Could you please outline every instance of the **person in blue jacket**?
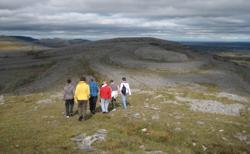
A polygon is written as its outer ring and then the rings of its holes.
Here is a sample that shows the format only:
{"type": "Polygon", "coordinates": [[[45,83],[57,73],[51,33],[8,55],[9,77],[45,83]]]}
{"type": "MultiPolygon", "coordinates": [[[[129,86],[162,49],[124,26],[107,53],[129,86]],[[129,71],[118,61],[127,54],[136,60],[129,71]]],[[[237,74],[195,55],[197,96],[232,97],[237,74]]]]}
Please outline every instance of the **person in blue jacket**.
{"type": "Polygon", "coordinates": [[[93,114],[95,114],[96,110],[96,104],[98,97],[99,88],[98,83],[93,80],[95,79],[91,79],[89,83],[90,89],[90,96],[89,100],[90,112],[93,114]]]}

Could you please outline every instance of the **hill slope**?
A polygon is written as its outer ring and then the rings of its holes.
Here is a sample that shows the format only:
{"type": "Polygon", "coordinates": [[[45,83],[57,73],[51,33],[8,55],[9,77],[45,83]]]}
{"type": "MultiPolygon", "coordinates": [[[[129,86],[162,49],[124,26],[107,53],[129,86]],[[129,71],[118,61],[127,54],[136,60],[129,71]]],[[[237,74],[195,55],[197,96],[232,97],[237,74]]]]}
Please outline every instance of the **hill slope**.
{"type": "Polygon", "coordinates": [[[4,94],[0,95],[0,129],[1,133],[0,146],[0,151],[14,153],[20,152],[25,153],[41,152],[46,153],[82,153],[69,138],[82,133],[90,135],[102,128],[107,130],[107,137],[105,141],[96,142],[92,145],[97,149],[93,153],[128,153],[204,153],[249,153],[250,127],[249,81],[242,76],[247,76],[248,69],[225,62],[218,61],[209,55],[197,53],[190,48],[174,42],[152,38],[118,38],[74,45],[61,48],[39,51],[31,53],[16,53],[11,57],[2,57],[0,61],[0,91],[4,94]],[[63,86],[67,78],[72,78],[75,84],[81,74],[90,77],[94,77],[99,81],[114,79],[116,83],[120,82],[121,77],[126,76],[132,88],[132,94],[129,98],[129,106],[127,110],[118,109],[105,115],[98,113],[94,116],[90,115],[87,121],[81,123],[77,121],[77,116],[67,119],[63,117],[64,105],[62,99],[63,86]]]}

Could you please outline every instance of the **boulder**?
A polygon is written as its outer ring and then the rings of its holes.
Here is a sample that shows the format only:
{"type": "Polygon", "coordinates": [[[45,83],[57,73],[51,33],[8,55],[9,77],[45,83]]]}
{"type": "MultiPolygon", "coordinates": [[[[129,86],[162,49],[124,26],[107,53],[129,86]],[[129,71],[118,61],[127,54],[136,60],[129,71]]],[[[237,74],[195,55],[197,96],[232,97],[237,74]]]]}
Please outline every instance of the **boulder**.
{"type": "Polygon", "coordinates": [[[0,95],[0,105],[4,104],[4,100],[5,102],[4,97],[3,95],[0,95]]]}
{"type": "Polygon", "coordinates": [[[89,151],[91,151],[96,150],[91,146],[92,144],[93,143],[97,141],[104,141],[107,135],[107,130],[105,129],[99,129],[95,134],[88,136],[87,136],[83,134],[78,135],[72,138],[71,139],[71,140],[76,142],[78,147],[78,149],[88,152],[89,151]]]}
{"type": "Polygon", "coordinates": [[[157,114],[152,115],[152,120],[159,120],[160,118],[159,114],[155,113],[157,114]]]}
{"type": "Polygon", "coordinates": [[[156,150],[158,151],[150,151],[144,152],[147,154],[164,154],[164,152],[162,151],[156,150]]]}
{"type": "Polygon", "coordinates": [[[227,98],[234,101],[244,102],[248,102],[248,99],[242,96],[236,95],[237,94],[232,94],[224,92],[220,92],[220,94],[219,92],[217,96],[219,97],[226,98],[227,98]]]}
{"type": "Polygon", "coordinates": [[[38,101],[37,100],[36,104],[51,104],[52,102],[52,100],[50,99],[43,99],[38,101]]]}

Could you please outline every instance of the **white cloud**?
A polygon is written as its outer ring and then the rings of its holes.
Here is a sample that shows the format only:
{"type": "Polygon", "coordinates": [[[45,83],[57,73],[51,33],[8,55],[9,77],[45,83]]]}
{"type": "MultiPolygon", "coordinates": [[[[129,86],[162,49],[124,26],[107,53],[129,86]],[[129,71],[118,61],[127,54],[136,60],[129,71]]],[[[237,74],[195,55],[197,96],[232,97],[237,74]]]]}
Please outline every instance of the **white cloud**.
{"type": "Polygon", "coordinates": [[[250,28],[250,0],[239,0],[235,1],[227,0],[159,0],[155,1],[149,0],[72,0],[45,0],[41,1],[33,0],[0,0],[0,30],[2,34],[19,33],[43,36],[61,36],[72,37],[81,35],[88,36],[110,37],[123,36],[144,36],[148,35],[153,36],[158,36],[173,39],[200,38],[228,40],[229,39],[245,39],[249,40],[250,28]]]}

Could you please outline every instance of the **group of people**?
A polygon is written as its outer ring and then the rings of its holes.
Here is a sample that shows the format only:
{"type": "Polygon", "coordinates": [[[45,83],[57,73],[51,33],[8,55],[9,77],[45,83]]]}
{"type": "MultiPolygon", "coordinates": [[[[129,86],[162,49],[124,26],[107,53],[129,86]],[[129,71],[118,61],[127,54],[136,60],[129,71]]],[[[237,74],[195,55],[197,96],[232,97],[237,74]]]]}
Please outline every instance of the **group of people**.
{"type": "Polygon", "coordinates": [[[112,79],[110,82],[104,81],[100,87],[99,86],[97,82],[93,79],[91,79],[88,83],[85,77],[80,77],[80,80],[76,86],[73,85],[70,79],[67,80],[67,84],[64,88],[64,96],[66,112],[65,113],[66,117],[68,118],[73,115],[74,102],[75,103],[77,103],[78,107],[79,121],[86,120],[87,108],[87,107],[89,103],[89,108],[91,113],[94,114],[96,113],[96,104],[98,100],[98,97],[100,97],[101,109],[102,113],[108,113],[109,111],[109,105],[111,102],[113,110],[115,110],[118,105],[117,100],[118,95],[120,94],[121,96],[121,102],[123,109],[127,109],[127,96],[132,94],[131,93],[131,92],[129,84],[124,76],[122,79],[122,83],[121,81],[120,85],[116,85],[114,81],[112,79]]]}

